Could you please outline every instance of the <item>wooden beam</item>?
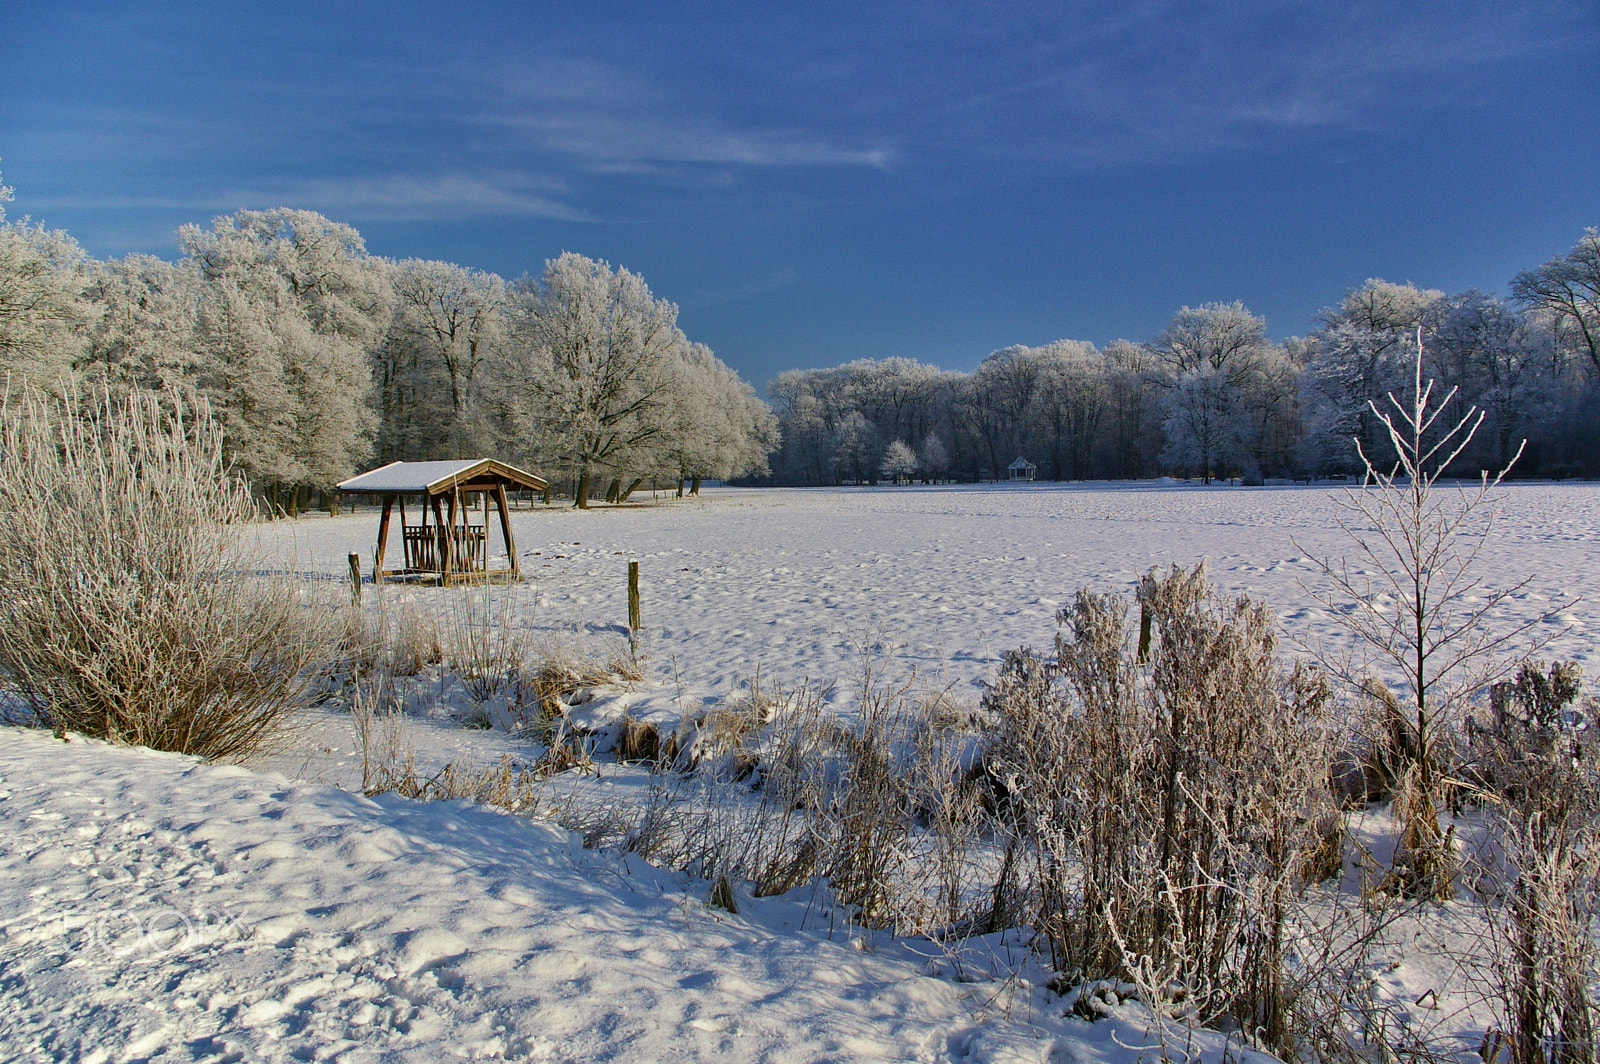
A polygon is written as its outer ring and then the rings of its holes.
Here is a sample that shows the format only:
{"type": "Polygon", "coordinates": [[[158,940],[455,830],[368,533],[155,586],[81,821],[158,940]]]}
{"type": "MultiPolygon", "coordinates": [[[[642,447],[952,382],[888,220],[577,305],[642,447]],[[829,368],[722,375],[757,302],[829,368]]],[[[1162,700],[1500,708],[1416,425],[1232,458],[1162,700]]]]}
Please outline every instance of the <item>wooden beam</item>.
{"type": "MultiPolygon", "coordinates": [[[[520,578],[519,564],[508,513],[506,492],[503,484],[496,484],[494,491],[495,499],[499,514],[503,539],[513,577],[520,578]]],[[[485,543],[485,569],[487,569],[487,543],[485,543]]]]}
{"type": "MultiPolygon", "coordinates": [[[[397,497],[393,495],[384,495],[375,555],[374,574],[374,584],[381,583],[384,575],[384,562],[392,508],[397,497]]],[[[402,508],[402,526],[404,521],[402,508]]]]}
{"type": "Polygon", "coordinates": [[[441,501],[439,496],[432,496],[431,502],[436,524],[436,535],[438,543],[440,572],[442,580],[446,580],[452,568],[451,538],[448,525],[444,521],[441,508],[441,501]]]}

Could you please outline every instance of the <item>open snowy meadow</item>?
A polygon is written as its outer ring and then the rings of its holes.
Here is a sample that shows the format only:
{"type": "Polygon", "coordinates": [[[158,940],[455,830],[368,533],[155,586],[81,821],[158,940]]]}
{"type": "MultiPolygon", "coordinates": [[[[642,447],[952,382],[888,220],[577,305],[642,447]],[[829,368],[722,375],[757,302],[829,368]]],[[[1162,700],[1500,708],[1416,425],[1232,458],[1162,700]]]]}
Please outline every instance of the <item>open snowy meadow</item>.
{"type": "MultiPolygon", "coordinates": [[[[1145,482],[1124,484],[805,489],[708,489],[701,497],[583,512],[566,507],[513,512],[513,527],[525,584],[501,592],[528,629],[604,646],[627,632],[627,562],[639,562],[644,633],[639,654],[648,680],[622,696],[634,716],[669,718],[752,683],[834,685],[834,702],[847,706],[868,667],[881,684],[947,692],[958,702],[976,703],[1007,649],[1051,646],[1057,612],[1080,588],[1129,594],[1149,569],[1205,563],[1220,591],[1263,599],[1279,614],[1286,654],[1345,660],[1355,648],[1334,612],[1354,605],[1337,599],[1315,559],[1360,566],[1355,544],[1339,522],[1355,526],[1344,487],[1211,487],[1145,482]]],[[[1492,619],[1500,627],[1545,617],[1530,634],[1549,641],[1542,656],[1592,663],[1596,650],[1590,632],[1600,613],[1600,485],[1542,484],[1500,488],[1499,514],[1475,566],[1486,588],[1523,586],[1492,619]]],[[[268,526],[262,548],[310,574],[345,580],[348,553],[360,554],[369,572],[377,522],[375,509],[329,518],[319,515],[268,526]]],[[[432,604],[443,615],[452,591],[389,587],[384,594],[432,604]]]]}
{"type": "MultiPolygon", "coordinates": [[[[289,741],[241,768],[13,727],[0,733],[0,1059],[24,1061],[553,1060],[590,1061],[1034,1061],[1125,1064],[1151,1059],[1249,1060],[1253,1054],[1219,1031],[1162,1033],[1144,1007],[1109,996],[1098,1023],[1070,1014],[1021,934],[977,935],[958,948],[855,926],[815,883],[765,898],[739,883],[714,907],[709,883],[534,818],[457,801],[361,796],[363,753],[347,698],[335,697],[309,712],[289,741]]],[[[1056,612],[1079,588],[1128,593],[1150,568],[1205,562],[1220,590],[1265,599],[1280,618],[1285,654],[1349,661],[1352,644],[1317,559],[1354,558],[1343,488],[1145,484],[706,491],[701,497],[590,510],[538,507],[512,513],[524,583],[482,590],[367,585],[363,608],[447,628],[473,609],[543,649],[627,660],[637,679],[616,679],[572,701],[571,720],[592,727],[625,716],[671,730],[681,717],[764,690],[811,688],[842,714],[859,705],[863,683],[945,702],[953,713],[974,709],[1008,649],[1052,644],[1056,612]],[[643,631],[628,645],[627,562],[640,563],[643,631]]],[[[1600,485],[1508,485],[1476,569],[1488,587],[1523,585],[1491,620],[1545,641],[1539,656],[1594,664],[1593,630],[1600,621],[1600,485]]],[[[1464,1048],[1490,1021],[1459,966],[1453,910],[1434,920],[1396,921],[1371,988],[1464,1048]]],[[[448,762],[485,766],[534,757],[535,739],[424,668],[393,736],[425,776],[448,762]]],[[[370,571],[377,512],[368,507],[261,528],[262,569],[291,569],[334,601],[345,597],[348,553],[370,571]]],[[[547,781],[546,804],[637,801],[651,774],[597,757],[593,767],[547,781]]]]}

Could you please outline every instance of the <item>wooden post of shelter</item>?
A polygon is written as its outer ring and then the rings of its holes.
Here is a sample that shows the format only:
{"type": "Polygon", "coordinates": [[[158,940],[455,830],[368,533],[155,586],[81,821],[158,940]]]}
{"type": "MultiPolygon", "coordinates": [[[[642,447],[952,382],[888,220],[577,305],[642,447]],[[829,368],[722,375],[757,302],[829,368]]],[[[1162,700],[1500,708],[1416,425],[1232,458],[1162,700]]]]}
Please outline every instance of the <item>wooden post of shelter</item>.
{"type": "Polygon", "coordinates": [[[375,555],[373,575],[374,584],[379,584],[383,581],[385,553],[392,510],[397,497],[393,495],[385,495],[383,499],[375,555]]]}
{"type": "Polygon", "coordinates": [[[520,579],[518,556],[511,527],[507,505],[507,496],[504,484],[498,484],[495,489],[495,497],[498,509],[503,540],[506,546],[510,565],[510,570],[514,579],[520,579]]]}

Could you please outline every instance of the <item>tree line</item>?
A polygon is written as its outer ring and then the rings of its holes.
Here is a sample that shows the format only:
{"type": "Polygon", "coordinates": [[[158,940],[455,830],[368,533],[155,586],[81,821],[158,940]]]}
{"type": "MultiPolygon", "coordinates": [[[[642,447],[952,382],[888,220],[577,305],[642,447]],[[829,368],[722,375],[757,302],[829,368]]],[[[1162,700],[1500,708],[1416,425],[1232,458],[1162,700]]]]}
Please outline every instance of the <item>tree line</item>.
{"type": "Polygon", "coordinates": [[[746,381],[677,326],[677,306],[654,296],[639,274],[570,252],[548,261],[541,274],[512,281],[447,262],[374,257],[354,228],[304,210],[244,211],[180,229],[176,262],[144,254],[94,261],[64,232],[6,219],[0,208],[0,371],[45,385],[88,378],[117,396],[138,389],[182,388],[204,398],[222,424],[225,455],[269,504],[292,507],[312,489],[325,489],[374,462],[495,456],[537,470],[585,506],[593,493],[619,502],[647,479],[697,487],[700,479],[762,474],[777,439],[774,415],[746,381]]]}
{"type": "Polygon", "coordinates": [[[1462,409],[1475,404],[1486,416],[1481,430],[1455,470],[1502,469],[1525,439],[1519,474],[1557,477],[1600,474],[1600,234],[1591,228],[1570,252],[1515,277],[1509,301],[1474,290],[1453,294],[1372,278],[1319,314],[1309,334],[1273,343],[1264,319],[1236,301],[1181,308],[1159,334],[1142,342],[1118,340],[1103,347],[1065,339],[1041,347],[1011,346],[991,353],[973,373],[951,372],[908,358],[863,360],[828,369],[785,371],[769,389],[783,441],[771,459],[771,479],[780,484],[813,485],[905,479],[1000,480],[1015,457],[1026,457],[1046,480],[1137,478],[1166,474],[1204,478],[1301,478],[1361,473],[1357,441],[1384,469],[1394,450],[1370,403],[1386,411],[1389,393],[1408,393],[1419,338],[1424,352],[1423,372],[1462,409]]]}
{"type": "Polygon", "coordinates": [[[700,478],[768,480],[787,485],[1000,478],[1019,455],[1052,480],[1186,476],[1256,480],[1360,473],[1356,441],[1381,463],[1390,446],[1370,405],[1403,388],[1419,336],[1427,374],[1485,412],[1485,424],[1457,469],[1500,468],[1523,440],[1522,475],[1600,474],[1600,234],[1591,228],[1568,253],[1513,278],[1508,299],[1370,280],[1318,315],[1308,335],[1272,342],[1264,319],[1236,301],[1181,308],[1156,337],[1097,346],[1075,339],[995,350],[970,375],[899,357],[781,373],[769,384],[770,409],[732,369],[678,328],[677,310],[630,270],[568,252],[514,281],[446,262],[371,256],[356,229],[305,210],[244,211],[180,229],[175,262],[140,254],[97,262],[63,232],[4,218],[10,190],[0,186],[0,371],[41,383],[90,378],[118,395],[133,389],[187,388],[206,400],[222,422],[227,457],[267,501],[292,508],[305,489],[324,489],[374,462],[496,456],[536,469],[582,505],[598,494],[618,502],[647,480],[698,486],[700,478]]]}

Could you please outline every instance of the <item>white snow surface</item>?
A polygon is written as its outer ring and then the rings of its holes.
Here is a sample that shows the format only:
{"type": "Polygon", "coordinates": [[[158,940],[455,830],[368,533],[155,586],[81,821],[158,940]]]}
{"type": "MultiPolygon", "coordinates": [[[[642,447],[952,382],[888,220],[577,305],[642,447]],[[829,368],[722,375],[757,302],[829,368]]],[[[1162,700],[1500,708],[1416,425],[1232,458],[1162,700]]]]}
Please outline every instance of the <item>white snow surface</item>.
{"type": "MultiPolygon", "coordinates": [[[[635,694],[634,716],[675,716],[684,708],[724,696],[759,673],[764,683],[833,683],[845,704],[869,660],[881,681],[949,692],[960,700],[976,701],[1008,648],[1052,646],[1056,611],[1080,588],[1129,593],[1148,569],[1206,561],[1221,592],[1261,597],[1279,613],[1288,652],[1339,657],[1351,651],[1350,637],[1312,593],[1329,589],[1313,558],[1360,563],[1350,537],[1339,528],[1347,489],[1327,486],[1250,488],[1137,482],[1121,484],[757,490],[707,489],[705,496],[653,506],[538,509],[513,513],[529,626],[604,636],[626,633],[626,562],[639,561],[647,667],[662,692],[635,694]]],[[[1594,665],[1593,628],[1600,603],[1600,484],[1511,484],[1498,490],[1499,515],[1475,569],[1490,588],[1530,581],[1491,618],[1504,626],[1551,614],[1534,632],[1551,640],[1541,655],[1594,665]]],[[[276,523],[267,530],[265,549],[292,554],[298,567],[336,578],[347,572],[346,554],[358,552],[369,570],[378,515],[366,507],[357,513],[276,523]]],[[[416,588],[417,597],[449,593],[416,588]]]]}
{"type": "MultiPolygon", "coordinates": [[[[741,898],[739,915],[707,907],[705,885],[623,857],[583,850],[578,839],[547,824],[458,803],[420,803],[385,795],[377,799],[269,774],[19,728],[0,728],[0,1058],[7,1061],[441,1061],[455,1059],[672,1062],[959,1061],[1133,1064],[1146,1038],[1145,1013],[1129,1004],[1096,1024],[1062,1016],[1064,999],[1022,983],[964,982],[929,976],[930,962],[906,945],[882,938],[870,949],[843,933],[798,929],[815,898],[805,889],[774,899],[741,898]]],[[[1223,1037],[1202,1032],[1198,1047],[1212,1063],[1223,1057],[1223,1037]]]]}
{"type": "MultiPolygon", "coordinates": [[[[0,1060],[197,1061],[525,1059],[623,1061],[1072,1061],[1135,1064],[1147,1017],[1134,1005],[1095,1025],[1061,1016],[1066,1001],[1029,983],[1042,975],[1015,947],[990,967],[1023,976],[963,984],[931,945],[850,932],[829,915],[825,893],[808,887],[781,898],[741,898],[738,915],[707,907],[707,883],[595,850],[547,823],[465,805],[363,797],[349,715],[336,706],[310,715],[296,742],[246,769],[0,727],[0,1060]]],[[[863,674],[975,701],[1007,648],[1051,645],[1055,612],[1079,587],[1126,592],[1149,567],[1207,561],[1220,588],[1265,598],[1280,614],[1287,639],[1314,654],[1347,654],[1349,638],[1311,592],[1325,586],[1311,557],[1353,558],[1336,487],[1247,488],[1140,485],[708,491],[704,497],[635,507],[519,511],[512,515],[527,583],[487,593],[510,597],[515,622],[537,636],[615,651],[624,645],[627,560],[642,564],[645,680],[605,690],[574,714],[673,719],[752,682],[834,684],[835,706],[846,713],[863,674]]],[[[1600,597],[1600,485],[1509,485],[1478,570],[1491,586],[1529,581],[1493,618],[1504,625],[1549,615],[1543,656],[1593,664],[1592,630],[1600,597]]],[[[278,522],[262,530],[263,568],[287,566],[336,585],[352,551],[370,562],[377,512],[365,507],[355,514],[278,522]]],[[[462,727],[443,712],[409,719],[405,739],[423,768],[530,754],[526,737],[462,727]]],[[[1406,1001],[1466,988],[1431,951],[1407,947],[1380,976],[1406,1001]]],[[[366,605],[401,603],[445,617],[468,591],[397,586],[366,590],[366,605]]],[[[1465,1038],[1485,1018],[1444,1009],[1465,1038]]],[[[1218,1060],[1222,1036],[1202,1034],[1202,1058],[1218,1060]]],[[[461,706],[460,692],[440,692],[440,706],[461,706]]]]}

